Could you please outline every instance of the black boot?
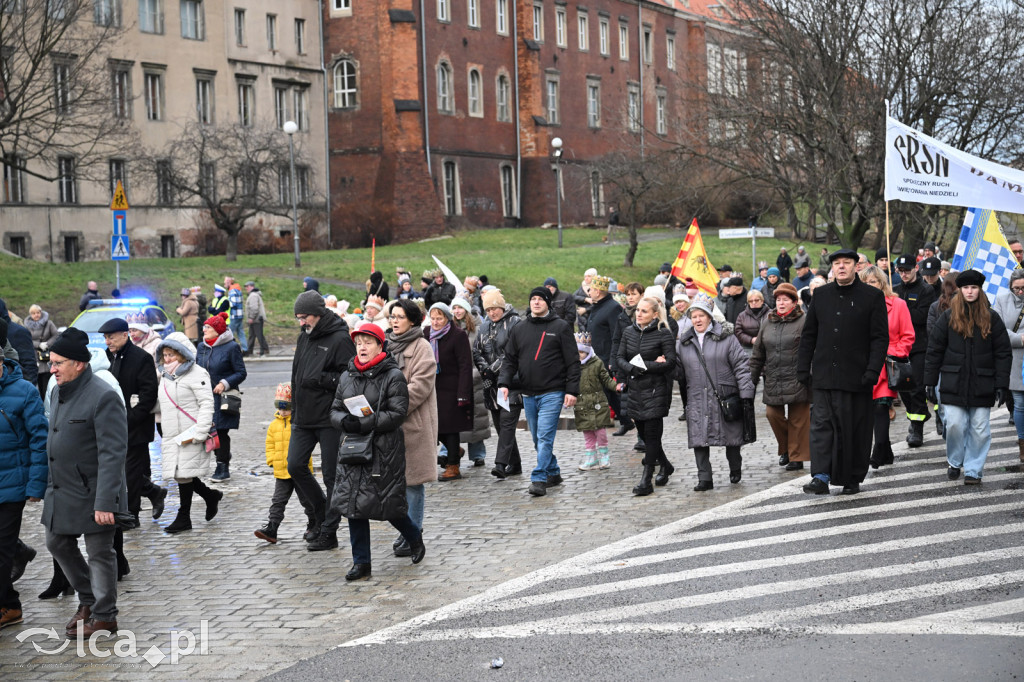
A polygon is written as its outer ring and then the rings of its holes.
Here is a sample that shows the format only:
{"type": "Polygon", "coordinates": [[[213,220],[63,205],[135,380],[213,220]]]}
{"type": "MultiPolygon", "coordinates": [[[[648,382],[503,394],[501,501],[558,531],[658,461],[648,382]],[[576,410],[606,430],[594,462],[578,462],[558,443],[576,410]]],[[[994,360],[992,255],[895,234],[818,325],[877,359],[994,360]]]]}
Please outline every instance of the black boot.
{"type": "Polygon", "coordinates": [[[164,531],[170,534],[174,534],[193,529],[190,515],[194,488],[194,480],[187,483],[179,483],[179,497],[180,499],[179,510],[173,522],[164,528],[164,531]]]}
{"type": "Polygon", "coordinates": [[[337,549],[338,547],[337,532],[321,531],[317,538],[307,544],[307,551],[321,551],[337,549]]]}
{"type": "Polygon", "coordinates": [[[255,531],[254,534],[257,538],[263,539],[273,544],[277,544],[277,534],[278,524],[273,522],[268,522],[265,526],[255,531]]]}
{"type": "Polygon", "coordinates": [[[653,464],[645,464],[641,480],[638,485],[633,488],[632,493],[636,496],[646,496],[652,494],[654,490],[652,483],[655,468],[653,464]]]}
{"type": "Polygon", "coordinates": [[[195,478],[193,481],[195,492],[203,499],[206,504],[205,520],[210,521],[217,515],[219,508],[219,503],[223,497],[223,492],[209,488],[200,478],[195,478]]]}
{"type": "Polygon", "coordinates": [[[669,482],[669,478],[674,472],[674,466],[668,461],[666,456],[662,453],[659,458],[660,462],[660,467],[654,482],[658,486],[664,486],[669,482]]]}
{"type": "Polygon", "coordinates": [[[635,428],[635,425],[630,421],[623,421],[620,425],[619,429],[612,433],[613,436],[617,437],[626,435],[627,433],[635,428]]]}
{"type": "Polygon", "coordinates": [[[53,599],[61,595],[73,595],[75,591],[70,584],[57,561],[54,558],[53,563],[54,572],[49,587],[37,596],[42,600],[53,599]]]}
{"type": "Polygon", "coordinates": [[[117,580],[121,581],[123,577],[130,573],[130,565],[123,551],[123,532],[120,528],[115,531],[114,547],[117,560],[117,580]]]}
{"type": "Polygon", "coordinates": [[[914,448],[923,446],[923,429],[924,423],[920,421],[911,421],[907,440],[908,446],[914,448]]]}
{"type": "Polygon", "coordinates": [[[18,538],[16,545],[14,560],[12,564],[11,577],[11,583],[15,582],[23,575],[28,563],[32,561],[37,555],[37,551],[33,548],[27,545],[18,538]]]}
{"type": "Polygon", "coordinates": [[[308,543],[316,539],[319,535],[321,523],[315,517],[307,516],[307,526],[303,535],[303,540],[308,543]]]}

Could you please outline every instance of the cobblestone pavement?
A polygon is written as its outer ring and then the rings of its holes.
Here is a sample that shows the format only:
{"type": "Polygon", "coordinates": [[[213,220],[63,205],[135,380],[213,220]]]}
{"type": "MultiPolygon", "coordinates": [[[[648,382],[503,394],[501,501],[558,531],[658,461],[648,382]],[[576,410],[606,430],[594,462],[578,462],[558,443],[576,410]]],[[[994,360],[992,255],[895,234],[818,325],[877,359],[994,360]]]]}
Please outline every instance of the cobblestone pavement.
{"type": "MultiPolygon", "coordinates": [[[[139,675],[253,680],[348,641],[400,622],[566,558],[759,491],[800,473],[785,473],[777,464],[776,445],[765,419],[759,420],[759,442],[744,447],[743,482],[731,486],[723,448],[712,449],[716,489],[702,494],[691,491],[697,476],[691,451],[686,448],[686,424],[677,421],[678,403],[666,421],[665,446],[677,469],[669,485],[642,499],[629,494],[640,474],[640,454],[631,450],[636,432],[612,440],[612,469],[601,471],[578,471],[583,434],[560,430],[555,446],[566,482],[540,499],[527,495],[528,475],[499,481],[489,475],[495,439],[488,440],[488,466],[473,468],[463,461],[464,480],[428,485],[425,524],[426,559],[418,566],[392,556],[390,546],[395,534],[389,524],[373,523],[374,574],[371,580],[347,585],[342,577],[351,565],[343,524],[339,551],[308,553],[300,539],[306,521],[296,500],[290,502],[276,547],[252,536],[265,521],[274,481],[263,455],[264,428],[272,413],[273,388],[248,388],[241,429],[233,439],[232,478],[219,486],[226,493],[217,519],[204,523],[202,500],[194,502],[194,531],[170,537],[162,531],[176,513],[177,491],[172,489],[163,518],[155,523],[144,508],[142,528],[125,534],[125,549],[132,571],[119,585],[120,638],[99,640],[91,652],[89,642],[68,644],[59,654],[45,653],[61,648],[64,636],[47,638],[49,628],[61,629],[78,605],[72,596],[43,602],[35,597],[50,581],[51,567],[38,517],[42,507],[28,505],[21,537],[41,552],[16,585],[22,596],[26,622],[4,630],[0,638],[0,669],[3,679],[137,679],[139,675]],[[171,660],[174,632],[178,651],[186,649],[190,636],[195,636],[195,650],[171,660]]],[[[525,462],[533,451],[528,432],[518,434],[525,462]]],[[[902,416],[893,425],[893,441],[901,441],[906,423],[902,416]]],[[[154,475],[159,476],[159,451],[153,451],[154,475]]]]}

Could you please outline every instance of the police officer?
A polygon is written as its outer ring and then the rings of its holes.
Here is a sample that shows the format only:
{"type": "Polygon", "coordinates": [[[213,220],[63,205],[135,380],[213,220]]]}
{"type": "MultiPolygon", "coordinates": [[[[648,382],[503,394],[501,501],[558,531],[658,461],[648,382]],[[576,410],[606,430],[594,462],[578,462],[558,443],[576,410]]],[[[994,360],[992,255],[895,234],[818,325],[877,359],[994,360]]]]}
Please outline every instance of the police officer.
{"type": "Polygon", "coordinates": [[[900,397],[906,408],[906,413],[910,423],[907,442],[910,447],[920,447],[923,443],[923,424],[930,418],[923,383],[924,364],[928,341],[927,328],[927,318],[929,307],[937,299],[935,289],[918,275],[918,266],[914,256],[904,254],[897,259],[895,265],[902,282],[894,288],[894,292],[904,300],[908,306],[915,333],[915,339],[910,355],[914,385],[912,390],[900,392],[900,397]]]}

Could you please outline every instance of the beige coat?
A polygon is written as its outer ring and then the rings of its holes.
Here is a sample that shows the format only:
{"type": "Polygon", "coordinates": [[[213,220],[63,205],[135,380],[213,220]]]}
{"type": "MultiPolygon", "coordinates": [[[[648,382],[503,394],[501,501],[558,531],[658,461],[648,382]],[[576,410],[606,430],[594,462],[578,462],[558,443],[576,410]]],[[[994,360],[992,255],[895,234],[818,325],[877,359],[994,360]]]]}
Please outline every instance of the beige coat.
{"type": "Polygon", "coordinates": [[[418,485],[437,480],[437,446],[438,424],[435,386],[436,364],[429,343],[421,338],[410,344],[404,351],[405,366],[403,372],[408,383],[409,404],[407,416],[402,426],[405,440],[406,456],[406,485],[418,485]]]}
{"type": "Polygon", "coordinates": [[[193,293],[183,300],[181,305],[175,310],[181,317],[183,327],[182,331],[190,341],[199,339],[199,333],[198,318],[199,310],[198,301],[194,293],[193,293]]]}
{"type": "Polygon", "coordinates": [[[211,455],[205,448],[205,440],[213,424],[214,400],[211,380],[206,370],[194,363],[194,347],[176,331],[161,343],[161,350],[164,346],[174,348],[190,361],[179,367],[173,381],[164,373],[161,379],[159,390],[159,399],[162,415],[162,478],[166,480],[173,478],[186,479],[209,474],[211,455]],[[174,438],[190,428],[194,429],[195,439],[192,443],[177,445],[174,438]],[[186,416],[182,410],[193,417],[186,416]]]}

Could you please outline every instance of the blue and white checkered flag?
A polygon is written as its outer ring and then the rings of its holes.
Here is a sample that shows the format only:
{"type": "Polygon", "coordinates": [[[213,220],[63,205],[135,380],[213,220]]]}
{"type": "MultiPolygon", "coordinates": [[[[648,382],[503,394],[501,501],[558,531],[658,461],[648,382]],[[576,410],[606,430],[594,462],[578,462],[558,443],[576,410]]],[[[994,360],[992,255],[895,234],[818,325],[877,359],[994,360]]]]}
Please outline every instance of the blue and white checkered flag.
{"type": "Polygon", "coordinates": [[[993,211],[988,209],[969,208],[966,213],[964,222],[951,264],[953,270],[962,272],[968,269],[973,269],[983,273],[986,278],[984,290],[990,301],[994,301],[997,293],[1002,289],[1009,286],[1010,273],[1019,266],[999,226],[993,211]]]}

